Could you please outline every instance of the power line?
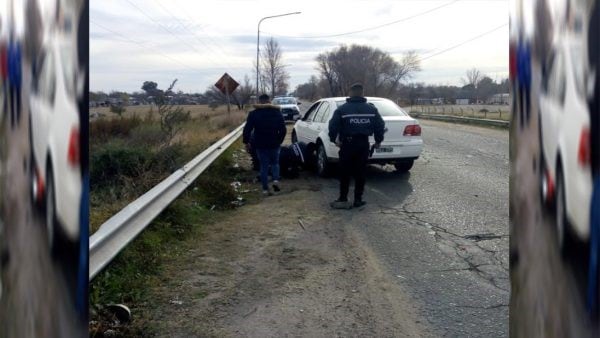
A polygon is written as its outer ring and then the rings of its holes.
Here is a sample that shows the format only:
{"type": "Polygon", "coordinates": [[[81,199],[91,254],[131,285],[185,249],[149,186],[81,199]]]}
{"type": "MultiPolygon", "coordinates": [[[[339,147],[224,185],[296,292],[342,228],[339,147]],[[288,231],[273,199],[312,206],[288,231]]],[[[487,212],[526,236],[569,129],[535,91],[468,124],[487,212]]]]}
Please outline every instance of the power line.
{"type": "Polygon", "coordinates": [[[415,18],[429,13],[440,9],[453,4],[462,0],[455,0],[441,5],[419,13],[390,22],[380,25],[372,27],[359,30],[336,34],[329,35],[313,36],[289,36],[273,34],[267,32],[263,32],[274,36],[289,38],[307,39],[322,38],[337,37],[347,35],[355,34],[377,29],[388,26],[398,23],[410,20],[415,18]]]}
{"type": "Polygon", "coordinates": [[[162,51],[153,50],[151,48],[140,42],[132,39],[120,33],[110,29],[90,19],[90,22],[106,31],[116,35],[126,42],[133,43],[142,47],[148,50],[152,50],[152,51],[179,64],[188,69],[195,71],[202,72],[202,70],[195,68],[184,63],[172,57],[167,54],[160,52],[162,51]]]}
{"type": "Polygon", "coordinates": [[[460,43],[444,49],[440,51],[426,56],[421,58],[419,61],[422,61],[438,55],[454,49],[480,38],[484,36],[492,33],[504,27],[508,26],[508,23],[506,23],[502,25],[471,38],[460,43]]]}
{"type": "MultiPolygon", "coordinates": [[[[183,28],[195,37],[198,41],[212,52],[215,52],[213,48],[198,37],[196,33],[191,30],[186,26],[181,23],[181,19],[174,15],[169,9],[162,5],[159,1],[155,0],[153,1],[157,4],[168,14],[183,28]]],[[[226,65],[230,68],[232,68],[231,65],[226,62],[226,65]]],[[[223,53],[224,56],[227,53],[223,53]]]]}
{"type": "MultiPolygon", "coordinates": [[[[204,36],[212,42],[218,49],[222,51],[224,55],[227,55],[229,53],[223,49],[220,44],[212,38],[209,34],[205,33],[204,36]]],[[[190,17],[188,13],[184,9],[183,13],[184,15],[187,19],[187,21],[194,23],[196,20],[190,17]]],[[[201,29],[199,30],[206,32],[201,26],[197,28],[201,29]]],[[[182,6],[179,6],[179,8],[182,8],[182,6]]]]}
{"type": "MultiPolygon", "coordinates": [[[[192,45],[190,44],[186,41],[182,39],[176,34],[156,20],[149,15],[134,3],[130,0],[125,0],[141,13],[149,19],[158,25],[164,30],[168,32],[170,34],[174,36],[199,54],[204,56],[202,52],[201,52],[192,45]]],[[[220,66],[219,62],[214,62],[216,61],[209,56],[207,57],[215,64],[220,66]]]]}

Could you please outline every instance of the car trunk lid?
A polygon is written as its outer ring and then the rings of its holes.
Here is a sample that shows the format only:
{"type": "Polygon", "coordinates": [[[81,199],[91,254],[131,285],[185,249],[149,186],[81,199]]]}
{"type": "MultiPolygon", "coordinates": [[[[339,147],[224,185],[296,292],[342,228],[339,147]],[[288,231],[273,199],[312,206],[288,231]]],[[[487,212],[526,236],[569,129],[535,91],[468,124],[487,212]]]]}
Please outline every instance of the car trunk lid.
{"type": "Polygon", "coordinates": [[[384,138],[384,142],[399,142],[408,141],[416,137],[420,137],[421,136],[405,136],[404,133],[407,126],[412,125],[418,125],[418,122],[413,118],[409,116],[384,116],[383,119],[385,122],[386,132],[384,138]]]}

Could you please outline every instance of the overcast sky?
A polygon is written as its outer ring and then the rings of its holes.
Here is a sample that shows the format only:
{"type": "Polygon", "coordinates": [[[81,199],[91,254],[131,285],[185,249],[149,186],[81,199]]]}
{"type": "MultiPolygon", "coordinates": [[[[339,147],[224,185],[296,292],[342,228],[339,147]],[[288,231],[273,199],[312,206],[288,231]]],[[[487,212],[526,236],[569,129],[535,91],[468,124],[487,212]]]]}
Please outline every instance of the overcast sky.
{"type": "Polygon", "coordinates": [[[466,69],[476,67],[494,79],[508,77],[508,0],[450,0],[444,1],[412,0],[331,0],[278,1],[274,0],[105,0],[90,2],[90,86],[92,91],[123,90],[128,92],[140,90],[143,81],[150,80],[158,82],[160,88],[165,88],[172,79],[178,78],[176,89],[186,92],[203,92],[226,71],[240,83],[247,74],[253,81],[252,66],[256,59],[257,24],[262,17],[298,11],[302,14],[266,19],[261,25],[261,42],[272,36],[280,43],[285,63],[290,74],[291,89],[316,74],[314,57],[319,53],[331,50],[342,44],[366,44],[387,52],[399,60],[406,50],[416,50],[423,59],[421,71],[410,82],[460,85],[466,69]],[[362,32],[337,36],[331,36],[356,31],[362,32]]]}

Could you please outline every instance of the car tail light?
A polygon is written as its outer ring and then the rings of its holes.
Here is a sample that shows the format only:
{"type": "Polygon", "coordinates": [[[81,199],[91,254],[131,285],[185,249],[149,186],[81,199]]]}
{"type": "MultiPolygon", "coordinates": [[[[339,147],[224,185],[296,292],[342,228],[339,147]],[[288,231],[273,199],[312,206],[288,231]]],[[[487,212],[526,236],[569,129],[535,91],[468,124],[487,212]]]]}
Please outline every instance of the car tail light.
{"type": "Polygon", "coordinates": [[[405,127],[404,134],[402,135],[407,136],[420,136],[421,134],[421,129],[420,125],[409,125],[405,127]]]}
{"type": "Polygon", "coordinates": [[[590,139],[590,135],[589,128],[584,128],[580,134],[578,152],[578,163],[582,166],[589,166],[591,161],[590,139]]]}
{"type": "Polygon", "coordinates": [[[74,166],[78,166],[80,163],[80,151],[79,136],[79,132],[78,128],[74,127],[70,131],[69,140],[67,154],[67,160],[69,165],[74,166]]]}

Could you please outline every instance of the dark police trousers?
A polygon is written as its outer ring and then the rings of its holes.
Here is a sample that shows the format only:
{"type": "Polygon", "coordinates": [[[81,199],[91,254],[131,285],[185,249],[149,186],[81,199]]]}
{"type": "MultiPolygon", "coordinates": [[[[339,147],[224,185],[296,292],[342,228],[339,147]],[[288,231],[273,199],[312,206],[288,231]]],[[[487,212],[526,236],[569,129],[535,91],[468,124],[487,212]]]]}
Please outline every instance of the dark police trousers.
{"type": "Polygon", "coordinates": [[[353,177],[355,181],[355,186],[354,195],[355,201],[362,200],[366,177],[367,164],[369,156],[369,147],[368,136],[361,135],[357,136],[340,138],[342,143],[339,154],[340,166],[340,200],[347,200],[347,196],[349,192],[350,178],[353,177]]]}

